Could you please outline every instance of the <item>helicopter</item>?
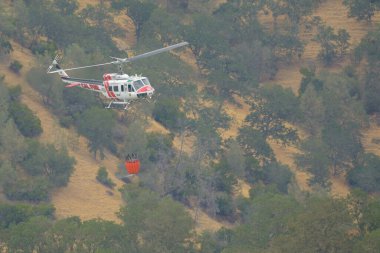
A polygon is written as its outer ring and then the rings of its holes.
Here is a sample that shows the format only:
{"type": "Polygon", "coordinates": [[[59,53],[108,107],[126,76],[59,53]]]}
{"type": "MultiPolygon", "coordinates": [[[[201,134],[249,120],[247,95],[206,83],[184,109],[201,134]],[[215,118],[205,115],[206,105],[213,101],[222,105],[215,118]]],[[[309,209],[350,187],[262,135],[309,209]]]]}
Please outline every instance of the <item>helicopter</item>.
{"type": "Polygon", "coordinates": [[[114,61],[103,63],[85,66],[63,69],[59,66],[60,55],[56,56],[47,70],[47,74],[58,73],[61,79],[64,83],[68,83],[65,87],[69,88],[78,87],[100,93],[105,97],[111,100],[106,108],[108,109],[113,108],[118,105],[122,105],[126,111],[129,104],[134,100],[145,98],[152,98],[155,90],[150,83],[148,78],[140,75],[129,75],[124,73],[122,68],[123,64],[129,63],[134,61],[178,48],[190,44],[187,42],[182,42],[177,44],[176,44],[128,58],[123,58],[111,57],[114,61]],[[66,73],[68,71],[96,67],[106,65],[118,65],[119,73],[107,73],[103,74],[103,80],[86,79],[71,77],[66,73]]]}

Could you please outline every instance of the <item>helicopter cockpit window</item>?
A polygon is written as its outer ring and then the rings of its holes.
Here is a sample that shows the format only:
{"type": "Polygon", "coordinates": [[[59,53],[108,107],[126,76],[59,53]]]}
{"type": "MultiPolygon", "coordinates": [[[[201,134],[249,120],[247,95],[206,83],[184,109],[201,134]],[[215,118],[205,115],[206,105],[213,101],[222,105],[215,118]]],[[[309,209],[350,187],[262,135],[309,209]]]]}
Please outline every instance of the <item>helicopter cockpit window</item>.
{"type": "Polygon", "coordinates": [[[128,84],[128,92],[134,92],[134,90],[131,84],[128,84]]]}
{"type": "Polygon", "coordinates": [[[148,79],[147,78],[145,78],[143,79],[142,80],[145,85],[150,85],[150,83],[148,79]]]}
{"type": "Polygon", "coordinates": [[[136,90],[138,90],[145,85],[144,84],[141,80],[136,80],[138,81],[134,81],[133,84],[136,90]]]}
{"type": "Polygon", "coordinates": [[[118,91],[118,86],[113,86],[113,90],[114,92],[118,92],[119,90],[118,91]]]}

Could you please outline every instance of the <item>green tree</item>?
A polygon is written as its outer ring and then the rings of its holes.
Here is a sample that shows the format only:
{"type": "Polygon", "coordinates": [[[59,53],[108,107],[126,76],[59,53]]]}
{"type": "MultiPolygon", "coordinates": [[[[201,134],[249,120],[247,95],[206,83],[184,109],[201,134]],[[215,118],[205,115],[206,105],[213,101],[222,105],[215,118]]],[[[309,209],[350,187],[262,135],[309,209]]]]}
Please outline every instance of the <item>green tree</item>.
{"type": "Polygon", "coordinates": [[[326,109],[321,97],[317,93],[313,86],[309,86],[311,87],[307,87],[304,93],[301,97],[300,102],[300,109],[301,113],[300,122],[309,133],[314,136],[320,136],[325,120],[325,111],[326,109]]]}
{"type": "Polygon", "coordinates": [[[349,47],[349,42],[350,36],[348,32],[344,29],[339,29],[337,33],[334,32],[334,27],[328,26],[322,24],[318,26],[318,32],[314,39],[317,42],[321,44],[321,49],[318,55],[325,65],[331,65],[336,58],[341,57],[345,55],[349,47]]]}
{"type": "MultiPolygon", "coordinates": [[[[242,128],[249,131],[249,128],[257,134],[255,135],[261,135],[264,142],[269,138],[271,138],[277,141],[281,142],[285,145],[289,143],[293,143],[297,141],[298,137],[296,132],[297,131],[289,127],[285,126],[284,122],[279,117],[267,104],[269,104],[262,99],[257,99],[251,103],[251,113],[247,115],[245,121],[249,127],[242,128]]],[[[241,133],[245,133],[242,130],[241,133]]],[[[244,143],[244,139],[242,139],[244,143]]],[[[269,154],[268,152],[265,153],[269,154]]]]}
{"type": "Polygon", "coordinates": [[[380,199],[375,197],[370,198],[365,208],[364,207],[362,211],[362,216],[359,224],[362,231],[369,232],[374,231],[380,229],[380,199]]]}
{"type": "Polygon", "coordinates": [[[188,252],[189,248],[186,242],[186,240],[190,238],[193,227],[193,222],[191,218],[181,205],[168,198],[165,198],[159,202],[156,208],[152,210],[148,210],[146,213],[146,217],[143,222],[144,229],[141,233],[141,237],[144,242],[141,247],[144,252],[188,252]]]}
{"type": "Polygon", "coordinates": [[[4,229],[5,228],[9,228],[10,226],[19,224],[19,223],[28,221],[31,218],[35,216],[44,216],[52,218],[54,213],[55,209],[52,205],[48,204],[33,205],[17,204],[8,204],[2,203],[0,206],[0,218],[1,216],[0,228],[4,229]]]}
{"type": "Polygon", "coordinates": [[[160,199],[156,193],[146,190],[135,185],[129,185],[124,188],[123,194],[129,204],[121,210],[119,215],[125,223],[127,234],[127,238],[130,238],[132,247],[135,252],[189,252],[191,246],[186,242],[192,236],[193,222],[189,215],[181,204],[175,202],[169,198],[160,199]]]}
{"type": "Polygon", "coordinates": [[[247,209],[243,213],[243,224],[237,227],[232,235],[231,242],[223,252],[229,253],[236,252],[264,252],[271,244],[273,239],[286,232],[288,228],[286,224],[299,212],[300,207],[293,197],[285,195],[276,194],[272,192],[263,192],[253,197],[247,209]]]}
{"type": "Polygon", "coordinates": [[[39,251],[44,234],[52,225],[52,221],[45,217],[33,217],[27,222],[22,222],[15,226],[12,226],[6,235],[6,238],[5,238],[7,250],[10,252],[28,252],[39,251]]]}
{"type": "Polygon", "coordinates": [[[9,111],[9,113],[12,117],[19,131],[26,137],[35,137],[39,136],[42,132],[43,130],[42,128],[40,119],[25,105],[20,103],[21,102],[14,101],[14,102],[10,104],[9,111]]]}
{"type": "Polygon", "coordinates": [[[54,3],[59,11],[64,15],[69,16],[74,15],[75,11],[78,9],[79,5],[77,0],[54,0],[54,3]]]}
{"type": "Polygon", "coordinates": [[[304,209],[290,219],[286,227],[287,231],[278,237],[274,239],[271,252],[346,252],[350,252],[352,247],[352,242],[348,233],[349,229],[353,229],[353,223],[344,200],[337,199],[333,199],[326,197],[312,197],[306,200],[304,209]]]}
{"type": "Polygon", "coordinates": [[[214,170],[215,174],[214,177],[216,190],[224,192],[231,194],[233,190],[237,183],[237,176],[235,172],[233,167],[229,167],[227,159],[224,157],[222,157],[219,163],[216,164],[212,166],[214,170]]]}
{"type": "Polygon", "coordinates": [[[37,176],[43,176],[47,178],[54,186],[59,187],[66,185],[73,170],[75,162],[75,159],[69,156],[66,149],[57,150],[53,145],[49,144],[45,146],[35,141],[30,141],[28,147],[25,158],[21,163],[23,167],[30,175],[37,176]]]}
{"type": "Polygon", "coordinates": [[[348,170],[357,160],[360,153],[362,152],[363,148],[361,143],[360,134],[357,129],[349,126],[341,126],[334,124],[328,124],[322,132],[322,138],[323,142],[327,145],[328,149],[328,155],[330,166],[332,166],[332,173],[335,175],[342,171],[348,170]]]}
{"type": "Polygon", "coordinates": [[[112,189],[113,189],[116,184],[108,177],[108,173],[105,167],[100,167],[97,174],[96,178],[99,182],[108,187],[112,189]]]}
{"type": "Polygon", "coordinates": [[[9,66],[9,69],[13,72],[17,74],[19,74],[21,69],[22,69],[23,66],[19,61],[15,60],[14,61],[13,60],[9,66]]]}
{"type": "Polygon", "coordinates": [[[364,20],[370,22],[375,13],[375,11],[379,8],[379,4],[378,1],[374,1],[348,0],[344,0],[343,3],[345,5],[349,8],[349,12],[348,16],[351,17],[355,17],[358,21],[364,20]]]}
{"type": "Polygon", "coordinates": [[[380,158],[375,155],[370,153],[366,153],[363,157],[361,162],[351,170],[349,171],[348,176],[348,181],[352,187],[358,187],[363,190],[367,192],[379,192],[380,188],[378,183],[380,179],[380,173],[378,169],[380,166],[380,158]]]}
{"type": "Polygon", "coordinates": [[[189,0],[167,0],[167,9],[170,11],[180,10],[185,11],[188,9],[189,4],[189,0]]]}
{"type": "Polygon", "coordinates": [[[46,178],[42,177],[33,177],[33,180],[27,179],[19,179],[17,178],[11,181],[7,181],[7,182],[3,184],[3,189],[6,196],[9,200],[20,200],[25,201],[36,202],[47,201],[49,198],[49,192],[51,188],[50,184],[46,178]]]}
{"type": "Polygon", "coordinates": [[[380,98],[375,94],[379,94],[380,90],[379,84],[378,86],[379,77],[376,66],[368,70],[368,72],[365,77],[364,90],[364,96],[363,96],[365,111],[369,114],[380,112],[380,98]]]}
{"type": "Polygon", "coordinates": [[[0,39],[0,56],[8,55],[9,54],[13,51],[13,47],[12,46],[8,40],[6,40],[5,36],[1,36],[0,39]]]}
{"type": "Polygon", "coordinates": [[[93,220],[85,221],[80,225],[78,230],[76,231],[76,235],[75,239],[72,243],[72,247],[77,248],[78,252],[130,252],[129,244],[129,240],[125,236],[125,230],[122,226],[111,221],[102,220],[93,220]]]}
{"type": "Polygon", "coordinates": [[[298,167],[307,171],[311,173],[312,177],[309,180],[309,184],[312,185],[318,184],[325,188],[330,186],[329,177],[330,177],[329,168],[329,161],[328,157],[329,153],[328,146],[318,138],[309,138],[302,142],[301,145],[302,154],[296,155],[296,163],[298,167]]]}
{"type": "Polygon", "coordinates": [[[94,107],[85,111],[78,120],[77,124],[79,133],[83,135],[89,139],[88,148],[93,153],[95,158],[98,151],[101,159],[104,159],[104,149],[111,146],[113,144],[112,135],[112,131],[115,125],[115,115],[112,111],[106,110],[99,108],[94,107]]]}
{"type": "Polygon", "coordinates": [[[80,14],[83,18],[88,19],[95,23],[96,27],[101,27],[108,28],[110,31],[113,27],[113,16],[114,15],[110,14],[110,11],[105,4],[104,0],[102,0],[96,5],[88,5],[82,10],[81,10],[80,14]]]}
{"type": "Polygon", "coordinates": [[[268,164],[263,167],[262,180],[263,180],[265,184],[274,184],[279,192],[284,193],[288,193],[288,185],[291,181],[293,177],[292,173],[286,165],[282,165],[275,162],[271,162],[273,163],[268,164]]]}
{"type": "Polygon", "coordinates": [[[153,110],[152,114],[155,120],[159,122],[165,126],[166,127],[173,130],[177,130],[181,127],[181,123],[183,123],[185,119],[186,118],[185,113],[180,110],[180,104],[178,100],[173,98],[163,98],[159,100],[158,100],[153,110]]]}
{"type": "Polygon", "coordinates": [[[235,175],[241,177],[245,176],[245,162],[244,151],[237,141],[235,140],[231,140],[226,144],[228,145],[228,149],[227,149],[225,154],[227,161],[229,167],[233,170],[235,175]]]}
{"type": "Polygon", "coordinates": [[[9,121],[3,124],[0,130],[0,143],[2,159],[10,162],[12,166],[16,166],[16,164],[20,162],[24,159],[26,151],[26,144],[24,138],[17,129],[17,127],[14,123],[13,120],[9,120],[9,121]]]}
{"type": "Polygon", "coordinates": [[[353,252],[356,253],[367,253],[378,252],[380,249],[380,229],[373,231],[368,234],[363,238],[356,243],[353,248],[353,252]]]}
{"type": "Polygon", "coordinates": [[[60,80],[56,79],[53,75],[47,75],[45,69],[42,69],[42,67],[33,67],[27,72],[26,78],[31,87],[37,91],[42,97],[43,103],[50,106],[56,110],[63,107],[63,103],[62,98],[63,87],[60,80]]]}
{"type": "Polygon", "coordinates": [[[131,0],[126,3],[127,8],[128,12],[128,16],[132,19],[135,25],[136,29],[136,35],[137,39],[139,39],[141,34],[142,27],[144,23],[148,21],[153,11],[156,7],[155,5],[151,3],[146,1],[142,2],[138,0],[131,0]]]}
{"type": "Polygon", "coordinates": [[[268,161],[273,160],[275,159],[273,151],[267,142],[265,137],[262,133],[257,130],[252,128],[253,127],[244,127],[239,129],[239,134],[237,138],[239,142],[242,146],[246,154],[253,156],[260,161],[268,161]]]}
{"type": "Polygon", "coordinates": [[[323,61],[326,65],[331,65],[336,56],[336,46],[334,43],[335,37],[334,30],[331,26],[327,26],[321,25],[318,29],[318,33],[315,38],[316,41],[321,44],[321,49],[318,55],[323,61]]]}
{"type": "Polygon", "coordinates": [[[260,95],[266,100],[266,105],[270,111],[274,112],[280,119],[286,120],[292,122],[296,120],[299,115],[299,99],[294,95],[293,91],[289,88],[284,88],[279,85],[266,85],[261,87],[259,91],[260,95]]]}
{"type": "Polygon", "coordinates": [[[350,38],[350,34],[344,29],[339,29],[336,35],[337,54],[341,57],[344,56],[349,48],[350,44],[349,42],[350,38]]]}
{"type": "Polygon", "coordinates": [[[322,80],[318,79],[315,72],[316,71],[315,68],[302,68],[301,67],[300,72],[302,75],[302,77],[299,90],[298,91],[298,95],[300,96],[305,92],[309,85],[310,84],[312,84],[315,91],[319,92],[323,88],[323,84],[322,80]]]}

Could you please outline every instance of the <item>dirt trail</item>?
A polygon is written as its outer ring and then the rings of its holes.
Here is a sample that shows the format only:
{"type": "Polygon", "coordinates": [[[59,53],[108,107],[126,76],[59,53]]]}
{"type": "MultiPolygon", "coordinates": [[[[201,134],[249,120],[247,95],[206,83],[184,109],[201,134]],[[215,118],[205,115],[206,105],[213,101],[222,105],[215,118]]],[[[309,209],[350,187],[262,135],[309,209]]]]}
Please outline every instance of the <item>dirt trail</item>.
{"type": "Polygon", "coordinates": [[[25,75],[34,63],[34,59],[31,53],[27,50],[14,43],[14,50],[10,57],[19,61],[23,64],[23,68],[19,76],[8,71],[5,65],[0,65],[0,72],[5,75],[5,79],[8,84],[20,84],[22,87],[22,101],[40,118],[43,129],[43,133],[38,139],[45,143],[51,143],[58,147],[63,145],[68,147],[69,154],[75,158],[77,162],[73,173],[67,187],[61,188],[55,191],[52,196],[52,202],[56,208],[56,214],[57,218],[62,218],[70,216],[78,216],[84,220],[95,218],[102,218],[108,220],[119,221],[115,214],[123,203],[120,192],[117,189],[123,184],[113,175],[117,171],[118,159],[110,154],[106,153],[106,159],[102,161],[93,159],[93,157],[87,150],[87,140],[80,136],[72,129],[68,130],[60,127],[58,120],[43,104],[41,98],[38,93],[31,88],[25,81],[25,75]],[[104,166],[108,169],[110,178],[118,185],[115,190],[110,190],[96,181],[96,176],[99,166],[104,166]]]}

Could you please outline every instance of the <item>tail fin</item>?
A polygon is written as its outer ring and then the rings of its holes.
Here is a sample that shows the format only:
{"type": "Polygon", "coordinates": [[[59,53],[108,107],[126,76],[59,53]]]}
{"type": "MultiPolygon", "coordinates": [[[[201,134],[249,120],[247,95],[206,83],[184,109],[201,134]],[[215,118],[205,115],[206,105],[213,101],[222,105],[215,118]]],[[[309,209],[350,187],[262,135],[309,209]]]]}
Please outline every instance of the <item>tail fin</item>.
{"type": "Polygon", "coordinates": [[[58,61],[62,58],[60,54],[57,54],[49,67],[48,66],[47,73],[57,73],[61,76],[59,77],[69,77],[65,71],[59,66],[58,61]]]}

